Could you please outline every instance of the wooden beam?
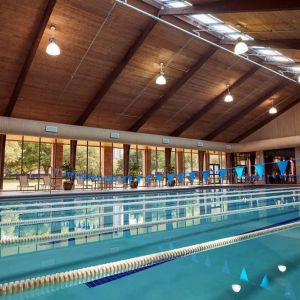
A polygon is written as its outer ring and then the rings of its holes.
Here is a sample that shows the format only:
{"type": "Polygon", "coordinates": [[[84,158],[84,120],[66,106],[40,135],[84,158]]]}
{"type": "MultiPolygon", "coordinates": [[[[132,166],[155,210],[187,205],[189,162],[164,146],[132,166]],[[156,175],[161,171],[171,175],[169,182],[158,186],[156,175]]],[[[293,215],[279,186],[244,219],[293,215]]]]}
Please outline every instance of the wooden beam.
{"type": "Polygon", "coordinates": [[[211,140],[218,135],[240,120],[247,114],[257,107],[270,98],[287,85],[286,82],[282,82],[273,87],[270,89],[255,101],[240,111],[235,115],[223,123],[210,133],[201,139],[207,140],[211,140]]]}
{"type": "Polygon", "coordinates": [[[282,114],[299,103],[300,103],[300,98],[299,98],[294,101],[293,101],[284,107],[285,108],[280,109],[278,113],[274,115],[270,115],[270,113],[267,118],[264,120],[260,122],[248,130],[244,132],[230,142],[233,143],[237,143],[241,141],[264,126],[281,115],[282,114]]]}
{"type": "Polygon", "coordinates": [[[33,41],[22,68],[20,72],[15,86],[3,116],[9,117],[11,116],[25,81],[35,55],[48,22],[51,15],[54,7],[56,3],[56,0],[48,0],[48,3],[44,12],[43,16],[40,21],[37,28],[33,41]]]}
{"type": "Polygon", "coordinates": [[[218,49],[219,48],[213,47],[203,55],[188,71],[189,72],[184,73],[167,92],[156,101],[148,111],[141,116],[141,118],[136,121],[129,129],[129,131],[138,131],[150,118],[155,113],[161,108],[163,104],[167,102],[191,77],[201,68],[218,49]]]}
{"type": "Polygon", "coordinates": [[[84,111],[74,124],[77,125],[84,125],[84,124],[90,115],[99,104],[111,87],[120,74],[124,69],[135,54],[142,45],[145,40],[152,30],[157,23],[157,20],[151,20],[146,27],[143,32],[142,32],[134,43],[129,49],[125,55],[110,74],[104,83],[90,102],[84,111]]]}
{"type": "MultiPolygon", "coordinates": [[[[184,123],[173,131],[170,135],[173,136],[179,136],[186,130],[190,127],[213,108],[220,102],[224,100],[224,98],[227,94],[227,89],[226,89],[203,107],[184,123]]],[[[260,68],[259,66],[255,66],[249,71],[241,77],[232,85],[231,84],[230,90],[232,91],[237,88],[241,85],[255,73],[260,68]]]]}
{"type": "MultiPolygon", "coordinates": [[[[300,39],[272,39],[268,40],[261,40],[247,41],[247,45],[250,46],[260,46],[273,48],[278,49],[292,49],[299,50],[300,48],[300,39]]],[[[221,44],[226,45],[235,44],[236,42],[237,41],[227,40],[223,40],[222,39],[221,44]]]]}
{"type": "Polygon", "coordinates": [[[296,0],[254,0],[250,1],[232,0],[219,0],[221,1],[202,3],[204,4],[197,4],[181,8],[167,8],[160,10],[159,14],[160,16],[167,15],[181,15],[204,14],[232,13],[257,12],[282,11],[293,10],[300,10],[300,2],[296,0]]]}

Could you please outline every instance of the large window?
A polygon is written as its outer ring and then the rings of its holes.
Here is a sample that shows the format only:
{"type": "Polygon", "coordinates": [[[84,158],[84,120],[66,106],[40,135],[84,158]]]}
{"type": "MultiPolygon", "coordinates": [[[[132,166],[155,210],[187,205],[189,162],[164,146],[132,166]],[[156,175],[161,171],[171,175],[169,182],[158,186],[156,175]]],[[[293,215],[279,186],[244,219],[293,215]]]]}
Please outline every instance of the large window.
{"type": "Polygon", "coordinates": [[[123,175],[124,173],[124,152],[123,148],[117,147],[114,146],[113,151],[113,174],[116,175],[123,175]]]}

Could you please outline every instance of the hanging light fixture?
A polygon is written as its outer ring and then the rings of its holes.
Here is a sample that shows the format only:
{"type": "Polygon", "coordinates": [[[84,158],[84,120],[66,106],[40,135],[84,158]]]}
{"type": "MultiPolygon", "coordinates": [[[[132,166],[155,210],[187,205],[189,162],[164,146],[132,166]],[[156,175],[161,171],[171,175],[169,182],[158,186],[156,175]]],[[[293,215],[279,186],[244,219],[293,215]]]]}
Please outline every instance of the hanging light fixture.
{"type": "Polygon", "coordinates": [[[228,92],[224,99],[224,101],[228,103],[233,102],[234,99],[230,92],[229,86],[230,87],[228,83],[227,87],[227,90],[228,92]]]}
{"type": "Polygon", "coordinates": [[[298,83],[300,83],[300,75],[298,75],[298,83]]]}
{"type": "Polygon", "coordinates": [[[249,49],[247,45],[240,36],[237,40],[237,42],[234,49],[234,53],[238,55],[240,55],[246,53],[249,49]]]}
{"type": "Polygon", "coordinates": [[[52,56],[56,56],[60,55],[60,49],[56,42],[55,35],[56,27],[53,25],[51,25],[50,29],[52,34],[51,35],[50,40],[49,38],[49,43],[46,49],[46,53],[52,56]]]}
{"type": "Polygon", "coordinates": [[[160,63],[160,71],[159,75],[156,79],[156,84],[159,85],[165,85],[166,83],[166,79],[165,77],[163,67],[164,69],[164,64],[162,63],[160,63]]]}
{"type": "Polygon", "coordinates": [[[276,114],[278,111],[276,107],[275,108],[274,104],[272,100],[272,106],[269,110],[269,114],[276,114]]]}

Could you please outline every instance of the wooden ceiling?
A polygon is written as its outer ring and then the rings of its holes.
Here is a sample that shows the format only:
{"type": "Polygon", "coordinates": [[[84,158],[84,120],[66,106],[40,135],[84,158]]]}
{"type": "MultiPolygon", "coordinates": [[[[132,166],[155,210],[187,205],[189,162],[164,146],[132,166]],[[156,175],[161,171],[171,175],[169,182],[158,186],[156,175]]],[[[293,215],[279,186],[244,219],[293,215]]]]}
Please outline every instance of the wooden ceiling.
{"type": "MultiPolygon", "coordinates": [[[[0,67],[0,115],[65,123],[195,138],[204,138],[221,141],[239,141],[273,118],[267,113],[273,99],[280,113],[300,101],[299,86],[239,58],[150,19],[109,0],[15,0],[2,0],[0,4],[0,67]],[[51,33],[50,24],[55,24],[57,42],[61,49],[61,55],[53,58],[45,53],[51,33]],[[166,86],[159,86],[155,84],[160,62],[165,62],[166,86]],[[233,103],[223,102],[227,83],[232,84],[233,103]]],[[[290,9],[284,11],[220,13],[215,16],[267,44],[276,39],[282,53],[300,62],[299,38],[300,10],[290,9]]],[[[158,9],[139,0],[127,0],[132,4],[154,14],[158,14],[158,9]]],[[[161,17],[188,30],[195,28],[172,15],[161,17]]],[[[221,1],[193,0],[194,5],[221,1]]],[[[208,39],[218,42],[216,38],[204,33],[208,39]]],[[[285,0],[287,5],[292,3],[285,0]]],[[[254,0],[250,3],[259,3],[254,0]]]]}

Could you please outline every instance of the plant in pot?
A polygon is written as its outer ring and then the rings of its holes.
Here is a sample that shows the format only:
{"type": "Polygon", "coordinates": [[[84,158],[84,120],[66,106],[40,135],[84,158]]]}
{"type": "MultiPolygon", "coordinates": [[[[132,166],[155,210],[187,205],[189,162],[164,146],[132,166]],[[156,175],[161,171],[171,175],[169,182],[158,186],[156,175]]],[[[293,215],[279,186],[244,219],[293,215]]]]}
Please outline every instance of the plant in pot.
{"type": "Polygon", "coordinates": [[[164,169],[165,169],[165,172],[167,180],[167,185],[171,187],[171,186],[175,186],[175,181],[174,177],[175,171],[175,166],[171,164],[167,164],[164,169]]]}
{"type": "Polygon", "coordinates": [[[132,180],[130,182],[130,187],[133,188],[137,188],[138,184],[138,180],[137,177],[139,174],[139,167],[137,163],[134,163],[130,165],[129,170],[129,174],[132,178],[132,180]]]}
{"type": "Polygon", "coordinates": [[[75,177],[73,168],[72,168],[71,164],[65,161],[63,165],[62,166],[63,174],[63,178],[66,180],[63,182],[63,186],[64,190],[70,190],[72,189],[74,185],[74,181],[75,177]]]}

